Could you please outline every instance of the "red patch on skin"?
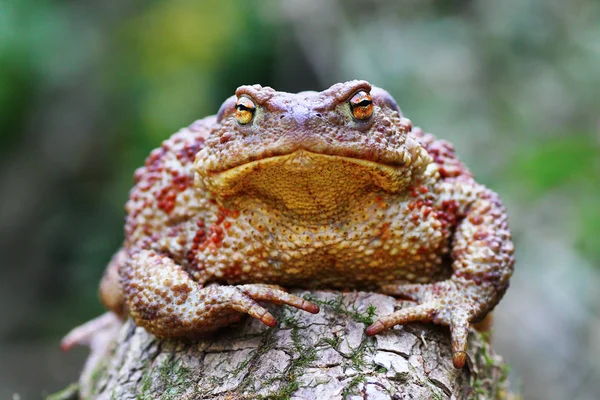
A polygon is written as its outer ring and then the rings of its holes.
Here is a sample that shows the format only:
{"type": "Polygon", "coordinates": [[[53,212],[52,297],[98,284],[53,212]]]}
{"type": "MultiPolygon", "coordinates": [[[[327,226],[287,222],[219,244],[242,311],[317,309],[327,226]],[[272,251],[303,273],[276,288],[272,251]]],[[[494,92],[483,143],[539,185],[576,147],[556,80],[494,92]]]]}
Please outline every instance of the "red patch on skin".
{"type": "Polygon", "coordinates": [[[489,235],[489,233],[485,231],[478,231],[473,235],[474,240],[482,240],[488,237],[489,235]]]}
{"type": "MultiPolygon", "coordinates": [[[[130,195],[130,204],[128,208],[129,217],[126,227],[126,231],[130,236],[135,230],[140,228],[136,222],[136,217],[144,210],[150,207],[159,209],[168,214],[173,211],[177,203],[177,195],[192,186],[194,180],[193,176],[182,175],[178,169],[167,169],[164,157],[170,152],[175,151],[173,147],[179,148],[175,154],[182,164],[187,165],[193,162],[196,154],[204,145],[204,138],[194,138],[192,142],[185,144],[184,138],[175,138],[165,142],[160,147],[152,151],[146,159],[143,167],[137,169],[134,175],[135,186],[130,195]],[[167,185],[161,185],[165,175],[173,177],[167,185]],[[144,193],[153,190],[151,197],[144,193]],[[142,200],[143,204],[134,204],[142,200]]],[[[146,234],[150,234],[150,228],[146,226],[141,230],[146,234]]]]}
{"type": "Polygon", "coordinates": [[[185,146],[176,153],[176,158],[183,163],[190,163],[194,161],[196,155],[200,149],[204,147],[204,138],[197,138],[195,142],[189,143],[185,145],[185,146]]]}
{"type": "Polygon", "coordinates": [[[144,169],[142,168],[137,168],[134,174],[134,184],[138,184],[143,178],[144,176],[144,169]]]}
{"type": "Polygon", "coordinates": [[[432,295],[439,296],[443,294],[444,293],[444,289],[439,285],[437,285],[433,284],[429,290],[432,295]]]}
{"type": "Polygon", "coordinates": [[[182,192],[188,188],[193,184],[193,176],[180,175],[178,171],[172,170],[170,173],[172,177],[170,185],[162,188],[158,191],[155,194],[157,201],[157,206],[168,214],[174,209],[178,192],[182,192]]]}
{"type": "Polygon", "coordinates": [[[169,229],[167,235],[170,237],[178,237],[181,231],[181,226],[174,226],[169,229]]]}
{"type": "Polygon", "coordinates": [[[223,224],[226,229],[230,227],[231,226],[231,222],[224,220],[229,217],[234,218],[240,217],[239,216],[239,211],[235,210],[229,210],[222,207],[219,207],[219,211],[215,225],[223,224]]]}
{"type": "Polygon", "coordinates": [[[223,272],[223,277],[226,281],[230,282],[234,282],[242,275],[242,271],[240,267],[236,266],[234,267],[226,268],[223,272]]]}
{"type": "Polygon", "coordinates": [[[235,218],[239,217],[239,213],[240,214],[238,210],[229,210],[222,207],[219,207],[219,213],[223,215],[225,217],[230,217],[235,218]]]}
{"type": "Polygon", "coordinates": [[[458,202],[455,200],[445,200],[447,201],[443,201],[441,205],[443,210],[449,212],[456,213],[459,207],[458,206],[458,202]]]}
{"type": "Polygon", "coordinates": [[[147,172],[153,172],[162,171],[163,169],[162,157],[167,153],[168,147],[164,143],[161,147],[156,149],[152,151],[147,159],[146,158],[145,165],[147,172]]]}
{"type": "Polygon", "coordinates": [[[201,229],[197,231],[192,242],[199,245],[203,243],[207,240],[205,231],[202,229],[201,229]]]}
{"type": "Polygon", "coordinates": [[[473,224],[475,225],[479,225],[483,223],[483,217],[482,217],[479,215],[473,215],[469,217],[469,221],[473,224]]]}
{"type": "Polygon", "coordinates": [[[468,172],[456,158],[454,149],[450,143],[443,141],[435,141],[426,146],[427,151],[435,163],[439,166],[438,170],[442,178],[453,177],[465,174],[468,175],[468,172]]]}
{"type": "Polygon", "coordinates": [[[175,188],[171,186],[167,186],[162,188],[158,193],[155,193],[157,200],[157,206],[161,209],[167,213],[170,213],[174,209],[175,205],[175,201],[177,196],[177,192],[175,188]]]}
{"type": "Polygon", "coordinates": [[[383,223],[380,229],[380,235],[379,235],[382,240],[386,240],[389,238],[390,234],[389,228],[390,224],[389,222],[385,222],[387,223],[383,223]]]}
{"type": "Polygon", "coordinates": [[[197,267],[197,262],[195,258],[196,253],[200,247],[204,248],[207,240],[207,236],[205,230],[203,229],[205,225],[204,220],[198,220],[196,224],[200,229],[197,230],[190,247],[186,254],[186,259],[193,265],[197,267]]]}
{"type": "MultiPolygon", "coordinates": [[[[211,247],[213,251],[215,251],[221,246],[223,238],[223,230],[220,226],[216,225],[214,225],[209,228],[209,235],[208,240],[204,243],[211,247]]],[[[202,249],[202,245],[200,248],[202,249]]]]}
{"type": "Polygon", "coordinates": [[[214,224],[208,228],[208,234],[205,234],[203,228],[205,224],[204,221],[198,221],[197,224],[200,229],[197,233],[194,240],[196,247],[193,249],[203,251],[208,248],[209,248],[214,252],[221,247],[222,242],[225,235],[225,230],[231,227],[231,222],[225,219],[229,217],[237,218],[239,215],[239,211],[235,210],[228,210],[222,207],[219,207],[217,218],[214,224]]]}
{"type": "Polygon", "coordinates": [[[230,139],[232,137],[231,133],[227,133],[226,131],[226,133],[222,134],[219,140],[221,144],[227,143],[230,139]]]}
{"type": "Polygon", "coordinates": [[[441,203],[440,210],[436,212],[437,219],[441,221],[444,226],[452,226],[456,225],[457,221],[458,211],[459,206],[457,200],[446,200],[441,203]]]}
{"type": "Polygon", "coordinates": [[[416,226],[420,220],[421,219],[419,214],[417,213],[413,213],[411,216],[411,220],[416,226]]]}
{"type": "Polygon", "coordinates": [[[489,204],[486,204],[480,209],[478,211],[480,215],[485,215],[489,213],[491,209],[491,203],[487,203],[489,204]]]}
{"type": "Polygon", "coordinates": [[[389,205],[388,204],[384,202],[383,198],[381,196],[377,196],[375,199],[376,204],[377,202],[377,207],[380,208],[385,208],[389,205]]]}
{"type": "Polygon", "coordinates": [[[487,279],[483,276],[459,271],[455,271],[455,276],[461,278],[471,281],[478,285],[481,285],[483,281],[487,279]]]}
{"type": "Polygon", "coordinates": [[[176,171],[174,171],[174,173],[173,184],[176,185],[177,189],[181,192],[183,191],[192,185],[193,181],[193,177],[189,176],[178,175],[176,171]]]}
{"type": "MultiPolygon", "coordinates": [[[[492,198],[493,196],[491,192],[482,192],[484,193],[480,193],[479,196],[480,199],[488,199],[488,200],[492,198]]],[[[494,202],[499,205],[501,203],[498,201],[494,202]]],[[[497,198],[496,200],[498,200],[497,198]]]]}

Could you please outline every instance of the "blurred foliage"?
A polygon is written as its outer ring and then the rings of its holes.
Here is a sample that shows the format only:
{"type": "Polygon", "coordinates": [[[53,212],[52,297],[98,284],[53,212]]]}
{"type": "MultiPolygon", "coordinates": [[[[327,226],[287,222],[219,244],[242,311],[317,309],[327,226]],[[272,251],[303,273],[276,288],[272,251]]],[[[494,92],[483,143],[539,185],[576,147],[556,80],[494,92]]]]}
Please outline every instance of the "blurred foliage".
{"type": "Polygon", "coordinates": [[[340,80],[365,78],[393,93],[405,114],[420,126],[452,141],[479,180],[497,189],[511,207],[511,220],[517,238],[529,229],[522,221],[542,203],[555,210],[547,224],[564,231],[564,241],[591,265],[600,266],[600,50],[600,4],[593,0],[566,2],[560,0],[362,1],[317,1],[295,0],[242,2],[233,0],[107,1],[0,0],[0,233],[3,264],[0,269],[0,302],[7,323],[0,327],[0,341],[16,342],[45,341],[53,343],[70,327],[101,312],[95,289],[107,261],[122,241],[123,208],[134,172],[151,150],[177,129],[218,110],[219,105],[241,84],[258,83],[289,91],[325,88],[340,80]],[[16,307],[8,307],[14,298],[27,298],[16,307]]]}
{"type": "Polygon", "coordinates": [[[512,163],[510,173],[527,183],[527,187],[534,195],[542,195],[548,191],[560,185],[569,184],[600,184],[600,177],[595,172],[598,159],[598,152],[594,143],[587,136],[574,135],[573,137],[561,138],[539,144],[535,149],[527,148],[521,151],[514,159],[512,163]]]}
{"type": "Polygon", "coordinates": [[[590,135],[573,134],[565,137],[559,137],[520,149],[511,161],[504,179],[513,179],[518,183],[525,201],[532,202],[555,191],[566,190],[573,194],[566,199],[570,207],[576,210],[577,229],[578,235],[575,239],[576,247],[593,260],[593,264],[600,268],[600,190],[600,152],[598,146],[590,135]]]}

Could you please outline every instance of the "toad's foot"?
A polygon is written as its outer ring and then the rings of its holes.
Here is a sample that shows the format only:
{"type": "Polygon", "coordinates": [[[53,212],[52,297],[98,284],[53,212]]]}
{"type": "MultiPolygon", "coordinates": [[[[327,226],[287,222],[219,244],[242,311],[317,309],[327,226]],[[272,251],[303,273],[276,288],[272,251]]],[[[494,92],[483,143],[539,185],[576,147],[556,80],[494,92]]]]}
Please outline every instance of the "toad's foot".
{"type": "Polygon", "coordinates": [[[432,284],[383,285],[381,289],[384,293],[416,301],[419,305],[402,309],[391,314],[380,318],[367,328],[366,335],[375,335],[396,325],[412,322],[429,322],[449,326],[451,331],[453,364],[456,369],[464,367],[466,360],[467,339],[471,321],[481,314],[481,307],[476,297],[469,296],[469,290],[456,282],[452,281],[445,281],[432,284]]]}
{"type": "Polygon", "coordinates": [[[124,295],[130,314],[138,326],[143,327],[156,336],[161,338],[176,337],[192,337],[201,336],[238,321],[243,314],[247,314],[270,326],[276,326],[276,319],[258,302],[268,302],[276,304],[286,304],[315,314],[320,310],[315,304],[288,293],[277,286],[261,284],[251,284],[234,286],[224,285],[216,285],[203,286],[190,278],[188,274],[169,257],[145,250],[132,255],[131,261],[123,266],[119,272],[124,295]]]}
{"type": "Polygon", "coordinates": [[[71,330],[61,341],[61,349],[66,352],[77,345],[85,345],[90,347],[93,352],[96,347],[102,347],[107,340],[105,338],[112,338],[121,326],[123,321],[113,312],[107,312],[71,330]]]}
{"type": "Polygon", "coordinates": [[[274,285],[256,284],[249,284],[230,287],[234,290],[240,292],[240,296],[236,295],[232,296],[232,300],[231,309],[239,312],[246,313],[259,320],[265,324],[272,327],[277,323],[274,317],[264,308],[255,302],[261,301],[276,304],[285,304],[315,314],[319,312],[319,307],[312,303],[297,296],[293,295],[274,285]]]}
{"type": "MultiPolygon", "coordinates": [[[[157,303],[131,303],[131,314],[137,324],[145,328],[155,335],[162,338],[173,337],[200,337],[238,321],[244,313],[259,320],[266,325],[272,327],[276,326],[277,320],[260,302],[269,302],[275,304],[285,304],[312,313],[319,313],[319,308],[314,304],[274,286],[259,284],[246,284],[248,285],[228,286],[212,285],[202,288],[194,288],[184,300],[167,304],[162,307],[156,307],[157,303]]],[[[154,292],[150,292],[146,292],[146,298],[154,292]]]]}

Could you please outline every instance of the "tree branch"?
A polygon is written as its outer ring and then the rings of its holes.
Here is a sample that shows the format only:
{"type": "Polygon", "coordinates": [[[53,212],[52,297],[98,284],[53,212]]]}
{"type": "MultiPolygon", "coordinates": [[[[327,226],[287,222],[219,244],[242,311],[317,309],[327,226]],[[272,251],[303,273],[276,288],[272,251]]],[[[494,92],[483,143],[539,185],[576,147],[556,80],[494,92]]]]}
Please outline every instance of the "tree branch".
{"type": "Polygon", "coordinates": [[[494,355],[479,333],[471,332],[467,366],[462,370],[453,369],[448,328],[431,325],[415,324],[396,328],[373,337],[367,337],[363,330],[376,316],[390,313],[403,304],[390,297],[372,293],[352,293],[295,291],[321,306],[321,313],[314,315],[288,307],[270,307],[279,322],[278,328],[269,328],[250,318],[236,326],[220,331],[211,338],[187,343],[175,340],[158,340],[128,320],[107,352],[90,366],[80,380],[81,398],[121,399],[388,399],[504,398],[507,388],[506,367],[499,356],[494,355]]]}

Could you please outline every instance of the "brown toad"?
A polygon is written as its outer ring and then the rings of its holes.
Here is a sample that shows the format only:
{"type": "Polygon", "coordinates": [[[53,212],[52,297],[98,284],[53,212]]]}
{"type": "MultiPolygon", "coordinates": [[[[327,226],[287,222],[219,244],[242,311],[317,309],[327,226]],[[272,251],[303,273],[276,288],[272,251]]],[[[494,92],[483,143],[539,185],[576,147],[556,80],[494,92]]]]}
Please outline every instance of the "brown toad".
{"type": "MultiPolygon", "coordinates": [[[[418,301],[417,305],[380,318],[366,329],[370,336],[398,324],[421,320],[450,326],[454,365],[460,369],[465,363],[468,330],[471,322],[480,320],[497,304],[507,288],[513,268],[513,248],[504,209],[497,195],[478,183],[456,157],[450,144],[411,126],[388,93],[362,80],[338,84],[322,92],[283,93],[258,85],[241,87],[224,103],[216,116],[207,117],[175,134],[149,155],[144,167],[138,169],[128,203],[124,245],[110,263],[100,288],[104,305],[120,314],[129,314],[137,324],[159,337],[192,336],[228,325],[246,313],[273,327],[275,319],[259,302],[284,303],[316,314],[318,306],[283,291],[279,286],[288,287],[371,290],[418,301]]],[[[62,343],[68,348],[83,335],[74,332],[62,343]]]]}

